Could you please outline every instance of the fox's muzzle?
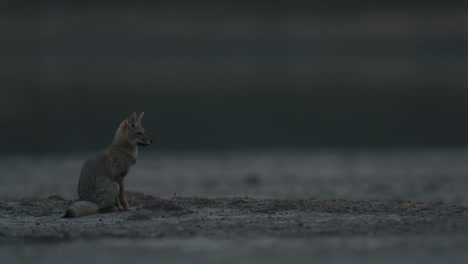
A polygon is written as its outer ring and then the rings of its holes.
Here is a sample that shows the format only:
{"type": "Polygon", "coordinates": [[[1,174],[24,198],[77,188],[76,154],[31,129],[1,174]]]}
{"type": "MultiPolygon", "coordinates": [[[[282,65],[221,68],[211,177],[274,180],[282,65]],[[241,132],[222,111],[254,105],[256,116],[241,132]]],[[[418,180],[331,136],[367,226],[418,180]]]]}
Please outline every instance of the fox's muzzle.
{"type": "Polygon", "coordinates": [[[150,144],[153,142],[149,143],[138,142],[137,145],[140,146],[146,147],[150,145],[150,144]]]}
{"type": "Polygon", "coordinates": [[[146,147],[153,143],[153,140],[151,138],[147,137],[148,138],[145,138],[144,142],[139,141],[138,143],[137,141],[137,145],[140,146],[146,147]]]}

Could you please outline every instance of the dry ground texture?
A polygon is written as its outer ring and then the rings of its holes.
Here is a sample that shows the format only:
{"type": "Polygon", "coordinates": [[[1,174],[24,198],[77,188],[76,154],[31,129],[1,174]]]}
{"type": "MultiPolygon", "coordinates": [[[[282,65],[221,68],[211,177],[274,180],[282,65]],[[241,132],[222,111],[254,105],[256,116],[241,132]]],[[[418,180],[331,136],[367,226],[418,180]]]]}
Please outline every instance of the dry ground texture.
{"type": "Polygon", "coordinates": [[[172,238],[176,239],[197,237],[217,239],[276,238],[306,239],[324,236],[329,237],[364,236],[423,236],[468,234],[468,206],[438,202],[338,200],[309,199],[303,200],[256,199],[245,197],[213,198],[189,197],[160,198],[140,193],[128,193],[129,200],[137,212],[118,212],[92,215],[74,219],[62,218],[66,208],[74,200],[67,200],[57,196],[41,199],[30,198],[13,200],[5,200],[0,203],[0,242],[4,244],[31,242],[58,242],[85,239],[110,238],[172,238]]]}

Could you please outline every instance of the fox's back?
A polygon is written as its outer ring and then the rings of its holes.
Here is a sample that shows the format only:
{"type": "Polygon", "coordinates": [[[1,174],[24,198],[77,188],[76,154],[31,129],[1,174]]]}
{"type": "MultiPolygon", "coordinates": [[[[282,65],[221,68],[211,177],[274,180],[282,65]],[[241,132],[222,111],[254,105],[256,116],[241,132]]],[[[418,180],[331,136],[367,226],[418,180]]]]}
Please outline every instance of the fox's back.
{"type": "Polygon", "coordinates": [[[78,187],[78,192],[80,199],[84,199],[84,200],[94,192],[96,185],[99,185],[103,181],[107,181],[112,180],[112,173],[111,169],[109,165],[110,161],[108,157],[102,152],[100,152],[90,157],[84,164],[81,170],[79,182],[78,187]]]}

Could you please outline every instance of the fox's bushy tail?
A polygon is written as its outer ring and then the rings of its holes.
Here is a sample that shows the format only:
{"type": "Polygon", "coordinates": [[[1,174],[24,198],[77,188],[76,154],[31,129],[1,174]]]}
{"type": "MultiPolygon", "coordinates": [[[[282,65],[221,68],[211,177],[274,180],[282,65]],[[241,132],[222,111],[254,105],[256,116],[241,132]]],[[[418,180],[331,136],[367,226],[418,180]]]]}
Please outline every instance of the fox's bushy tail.
{"type": "Polygon", "coordinates": [[[67,210],[64,216],[62,217],[67,218],[74,218],[87,215],[94,214],[99,212],[99,209],[97,205],[91,202],[85,201],[80,201],[73,203],[67,210]]]}

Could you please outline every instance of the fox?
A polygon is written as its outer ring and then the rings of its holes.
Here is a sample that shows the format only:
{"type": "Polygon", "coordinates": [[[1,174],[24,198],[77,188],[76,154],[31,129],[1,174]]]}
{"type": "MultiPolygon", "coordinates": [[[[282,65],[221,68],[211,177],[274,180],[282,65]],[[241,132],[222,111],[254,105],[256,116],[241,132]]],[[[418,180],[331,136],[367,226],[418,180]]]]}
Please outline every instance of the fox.
{"type": "Polygon", "coordinates": [[[124,182],[124,178],[128,173],[131,166],[135,164],[138,154],[138,146],[146,147],[152,144],[153,140],[146,132],[141,123],[144,112],[138,115],[134,112],[123,120],[116,131],[113,142],[105,149],[89,158],[82,167],[78,184],[78,192],[79,200],[68,207],[63,218],[74,218],[101,212],[126,211],[135,211],[135,208],[130,207],[125,193],[124,182]]]}

